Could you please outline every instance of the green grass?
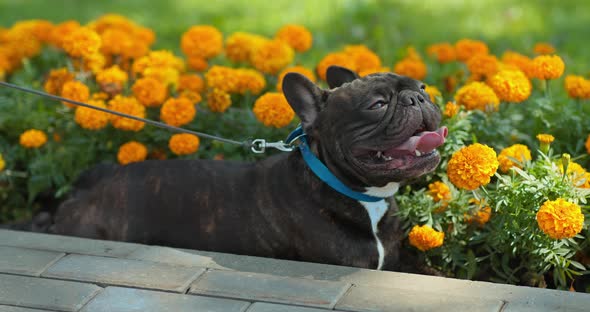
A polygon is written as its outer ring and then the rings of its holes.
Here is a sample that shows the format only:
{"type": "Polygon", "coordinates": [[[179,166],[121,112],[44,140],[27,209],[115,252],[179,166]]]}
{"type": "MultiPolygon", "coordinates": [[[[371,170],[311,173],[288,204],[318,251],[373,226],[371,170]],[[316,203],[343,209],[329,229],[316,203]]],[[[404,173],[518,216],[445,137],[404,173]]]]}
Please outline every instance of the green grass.
{"type": "Polygon", "coordinates": [[[465,37],[483,39],[490,44],[494,53],[500,53],[507,49],[513,49],[525,53],[530,52],[534,42],[547,41],[555,45],[568,64],[568,72],[582,74],[590,72],[590,62],[585,53],[588,47],[586,31],[590,22],[590,3],[584,0],[571,1],[547,0],[524,0],[516,2],[509,0],[482,0],[476,1],[454,0],[391,1],[283,0],[257,0],[203,1],[181,0],[172,1],[112,0],[96,1],[54,0],[50,1],[32,0],[0,0],[0,26],[8,27],[18,20],[37,18],[47,19],[56,22],[71,19],[87,22],[105,13],[119,13],[155,30],[158,37],[156,47],[177,50],[180,35],[193,24],[213,24],[227,35],[235,31],[248,31],[270,36],[284,23],[299,23],[308,27],[314,34],[314,49],[303,56],[301,62],[310,65],[316,64],[324,53],[336,50],[346,44],[364,43],[377,51],[389,66],[398,59],[405,46],[413,45],[422,51],[426,45],[439,41],[453,41],[465,37]]]}

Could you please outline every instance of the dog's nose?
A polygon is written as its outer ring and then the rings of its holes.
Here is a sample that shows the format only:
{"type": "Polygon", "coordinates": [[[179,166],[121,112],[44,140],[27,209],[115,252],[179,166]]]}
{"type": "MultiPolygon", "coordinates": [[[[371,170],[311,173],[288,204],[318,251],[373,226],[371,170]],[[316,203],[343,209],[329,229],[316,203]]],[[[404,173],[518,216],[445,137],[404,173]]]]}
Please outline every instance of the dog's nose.
{"type": "Polygon", "coordinates": [[[403,92],[400,96],[400,103],[403,105],[407,106],[418,105],[419,103],[423,103],[426,101],[424,97],[420,94],[416,92],[403,92]]]}

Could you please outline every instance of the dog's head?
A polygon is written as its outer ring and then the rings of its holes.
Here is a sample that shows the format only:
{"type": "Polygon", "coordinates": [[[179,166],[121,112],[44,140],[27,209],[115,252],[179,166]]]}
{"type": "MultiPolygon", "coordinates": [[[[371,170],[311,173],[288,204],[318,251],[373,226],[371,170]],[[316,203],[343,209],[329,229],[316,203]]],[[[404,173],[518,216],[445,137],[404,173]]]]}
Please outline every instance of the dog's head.
{"type": "Polygon", "coordinates": [[[333,173],[351,184],[369,186],[382,186],[390,182],[399,182],[420,176],[435,169],[441,158],[436,148],[444,143],[447,132],[446,128],[438,128],[441,117],[439,108],[431,102],[422,82],[392,73],[379,73],[360,78],[353,72],[341,67],[333,66],[328,68],[327,79],[330,90],[321,89],[301,74],[290,73],[285,76],[283,82],[283,91],[288,101],[301,120],[302,127],[310,139],[312,149],[330,169],[333,173]]]}

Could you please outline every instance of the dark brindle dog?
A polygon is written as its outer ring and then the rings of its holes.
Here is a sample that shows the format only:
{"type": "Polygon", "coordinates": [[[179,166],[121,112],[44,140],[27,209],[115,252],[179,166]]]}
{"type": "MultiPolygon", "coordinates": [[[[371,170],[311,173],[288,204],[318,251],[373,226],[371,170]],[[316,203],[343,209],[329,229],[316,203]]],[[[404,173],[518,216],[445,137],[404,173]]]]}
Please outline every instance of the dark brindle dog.
{"type": "Polygon", "coordinates": [[[403,237],[396,214],[397,207],[392,197],[401,183],[432,171],[441,160],[436,148],[444,142],[447,128],[439,128],[440,111],[429,99],[421,82],[391,73],[374,74],[360,79],[351,71],[338,67],[330,67],[327,74],[330,90],[321,89],[301,75],[292,72],[284,78],[283,88],[286,98],[299,117],[309,142],[310,149],[340,181],[357,192],[385,198],[376,202],[359,201],[341,194],[319,179],[310,169],[298,151],[276,155],[254,163],[202,160],[147,161],[123,166],[99,166],[81,176],[70,199],[63,203],[56,214],[52,231],[59,234],[241,254],[381,269],[396,269],[399,264],[399,247],[403,237]]]}

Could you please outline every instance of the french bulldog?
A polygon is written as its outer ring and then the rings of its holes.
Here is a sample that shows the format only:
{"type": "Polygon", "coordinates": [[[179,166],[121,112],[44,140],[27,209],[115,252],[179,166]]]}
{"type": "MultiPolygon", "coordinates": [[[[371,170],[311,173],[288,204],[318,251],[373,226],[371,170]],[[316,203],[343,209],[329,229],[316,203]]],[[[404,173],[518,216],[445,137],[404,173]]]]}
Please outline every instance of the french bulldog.
{"type": "Polygon", "coordinates": [[[444,143],[448,129],[439,126],[441,116],[438,107],[430,101],[422,82],[392,73],[379,73],[360,78],[349,69],[333,66],[327,70],[327,81],[330,89],[322,89],[302,75],[291,72],[284,77],[283,94],[300,119],[311,151],[339,181],[356,192],[382,198],[375,202],[360,201],[344,195],[322,181],[311,171],[298,150],[275,155],[253,163],[206,160],[183,160],[147,161],[125,165],[101,165],[83,174],[76,184],[71,197],[60,206],[55,216],[52,232],[59,234],[257,256],[377,269],[398,270],[400,261],[400,245],[404,235],[396,215],[397,207],[393,197],[401,184],[432,171],[441,160],[436,148],[444,143]]]}

